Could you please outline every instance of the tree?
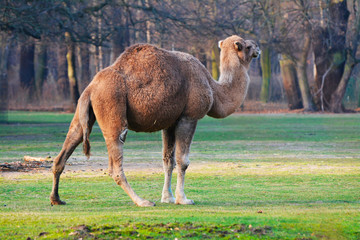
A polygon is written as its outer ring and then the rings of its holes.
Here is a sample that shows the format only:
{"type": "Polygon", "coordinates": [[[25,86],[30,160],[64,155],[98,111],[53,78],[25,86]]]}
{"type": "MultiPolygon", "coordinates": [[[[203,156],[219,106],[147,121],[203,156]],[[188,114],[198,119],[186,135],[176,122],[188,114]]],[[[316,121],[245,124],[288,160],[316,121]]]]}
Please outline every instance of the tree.
{"type": "Polygon", "coordinates": [[[303,47],[302,45],[301,50],[299,58],[296,66],[299,85],[302,98],[302,101],[304,108],[305,111],[314,111],[317,109],[316,108],[313,102],[312,96],[310,92],[308,79],[307,74],[307,68],[308,64],[307,62],[308,56],[311,46],[311,38],[310,33],[308,27],[309,27],[309,23],[305,22],[304,26],[305,26],[306,30],[304,32],[303,47]]]}
{"type": "Polygon", "coordinates": [[[59,94],[61,98],[66,99],[69,97],[69,85],[67,69],[67,62],[66,58],[67,48],[65,43],[59,42],[57,45],[57,52],[56,50],[57,58],[57,70],[58,76],[56,80],[57,80],[58,90],[59,88],[59,94]]]}
{"type": "MultiPolygon", "coordinates": [[[[355,67],[360,61],[356,56],[358,49],[360,38],[360,15],[358,11],[359,7],[359,1],[353,0],[352,4],[352,8],[353,14],[352,20],[350,23],[350,32],[346,41],[346,48],[345,55],[346,53],[346,58],[344,70],[339,83],[336,89],[332,95],[330,101],[330,111],[335,112],[343,112],[344,110],[342,103],[343,98],[348,84],[355,67]]],[[[346,0],[343,1],[346,3],[346,0]]]]}
{"type": "Polygon", "coordinates": [[[91,80],[90,65],[90,56],[89,45],[84,43],[80,43],[78,47],[79,54],[78,55],[78,61],[77,61],[79,66],[78,67],[80,73],[79,74],[79,92],[81,92],[84,90],[91,80]]]}
{"type": "Polygon", "coordinates": [[[121,7],[113,7],[111,11],[112,11],[111,16],[112,14],[113,24],[115,27],[113,33],[111,37],[111,45],[112,49],[111,56],[111,62],[114,62],[123,51],[124,51],[125,47],[130,45],[130,38],[129,25],[128,16],[122,11],[121,7]]]}
{"type": "Polygon", "coordinates": [[[263,102],[268,102],[269,100],[269,90],[271,75],[271,63],[270,48],[264,44],[261,46],[265,46],[267,47],[263,48],[262,53],[260,57],[261,68],[262,76],[262,82],[260,96],[260,100],[263,102]]]}
{"type": "MultiPolygon", "coordinates": [[[[278,43],[279,50],[283,55],[285,59],[291,59],[291,64],[293,63],[296,70],[296,77],[291,80],[293,88],[298,86],[301,94],[302,104],[305,111],[315,111],[316,107],[313,101],[310,90],[307,66],[308,68],[308,59],[311,48],[311,44],[312,40],[311,36],[312,20],[314,17],[312,11],[314,3],[308,0],[295,0],[291,1],[286,1],[282,2],[281,7],[284,14],[284,18],[281,22],[279,27],[280,31],[279,36],[281,40],[278,43]]],[[[292,89],[287,89],[286,92],[297,93],[292,89]]],[[[289,77],[294,76],[290,74],[289,77]]],[[[294,104],[299,106],[301,104],[294,104]]],[[[291,86],[289,85],[284,85],[285,86],[291,86]]]]}
{"type": "Polygon", "coordinates": [[[36,41],[35,44],[35,50],[34,63],[34,67],[35,77],[34,75],[35,83],[35,94],[37,99],[40,99],[42,94],[42,90],[43,84],[46,78],[47,70],[47,46],[45,42],[44,37],[42,41],[36,41]]]}
{"type": "MultiPolygon", "coordinates": [[[[331,0],[327,4],[326,13],[329,17],[318,26],[314,28],[313,35],[313,46],[315,59],[316,73],[315,79],[318,95],[318,102],[322,109],[330,110],[330,103],[332,96],[340,82],[341,78],[343,74],[346,60],[346,36],[348,19],[350,15],[346,5],[347,5],[346,1],[331,0]]],[[[320,11],[326,11],[321,9],[320,11]]]]}
{"type": "Polygon", "coordinates": [[[7,67],[10,44],[10,39],[7,34],[1,33],[0,34],[0,56],[2,56],[0,59],[0,123],[8,122],[7,121],[8,99],[7,93],[8,93],[7,71],[8,65],[7,67]]]}
{"type": "Polygon", "coordinates": [[[35,78],[34,63],[34,59],[35,47],[34,42],[31,38],[31,40],[25,42],[25,41],[21,43],[20,52],[20,78],[21,86],[25,89],[29,91],[29,93],[33,92],[35,88],[35,84],[34,80],[35,78]]]}
{"type": "Polygon", "coordinates": [[[80,96],[78,85],[78,81],[76,76],[75,57],[75,49],[74,44],[69,33],[67,31],[65,34],[65,41],[67,45],[67,55],[66,53],[67,64],[68,68],[67,68],[69,83],[70,91],[70,95],[72,102],[72,110],[75,111],[76,105],[78,100],[80,96]]]}
{"type": "Polygon", "coordinates": [[[261,69],[262,77],[262,82],[260,96],[260,100],[263,102],[268,102],[270,99],[270,91],[271,69],[271,50],[273,41],[272,40],[273,35],[275,31],[275,26],[277,23],[277,17],[275,8],[279,5],[272,0],[256,0],[259,7],[259,12],[260,20],[264,22],[260,27],[259,33],[262,37],[260,41],[262,50],[262,54],[260,56],[261,69]]]}
{"type": "Polygon", "coordinates": [[[302,100],[301,98],[301,94],[298,81],[296,67],[292,59],[285,55],[284,54],[282,60],[280,60],[281,74],[282,76],[283,84],[287,98],[289,109],[293,110],[294,109],[298,109],[303,108],[302,100]]]}

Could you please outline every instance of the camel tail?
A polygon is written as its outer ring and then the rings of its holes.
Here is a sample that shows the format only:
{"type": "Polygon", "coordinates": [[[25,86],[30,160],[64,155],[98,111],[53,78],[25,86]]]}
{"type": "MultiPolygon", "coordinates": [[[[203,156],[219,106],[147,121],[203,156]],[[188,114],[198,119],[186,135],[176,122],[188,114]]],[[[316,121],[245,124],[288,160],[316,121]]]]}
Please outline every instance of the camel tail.
{"type": "Polygon", "coordinates": [[[78,103],[79,107],[79,119],[83,132],[83,151],[87,158],[91,157],[90,156],[90,144],[89,137],[91,130],[94,121],[90,121],[95,117],[92,110],[90,98],[90,95],[88,91],[84,91],[84,92],[81,96],[78,103]]]}

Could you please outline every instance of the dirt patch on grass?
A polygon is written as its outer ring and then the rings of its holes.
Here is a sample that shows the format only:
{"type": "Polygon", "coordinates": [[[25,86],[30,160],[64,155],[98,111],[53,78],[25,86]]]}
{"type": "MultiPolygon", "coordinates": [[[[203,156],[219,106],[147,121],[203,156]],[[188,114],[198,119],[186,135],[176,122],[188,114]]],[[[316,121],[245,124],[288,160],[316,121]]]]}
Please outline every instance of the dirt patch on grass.
{"type": "MultiPolygon", "coordinates": [[[[82,225],[70,228],[70,232],[67,234],[70,236],[75,236],[78,238],[94,238],[92,239],[113,238],[138,239],[200,239],[220,239],[224,238],[229,239],[238,238],[241,234],[263,236],[272,236],[272,227],[268,226],[258,227],[254,227],[250,225],[241,224],[225,225],[204,225],[187,222],[185,223],[160,223],[156,224],[136,223],[129,223],[121,225],[86,226],[82,225]]],[[[69,230],[65,230],[63,231],[68,232],[69,230]]]]}
{"type": "MultiPolygon", "coordinates": [[[[107,157],[95,157],[95,160],[89,160],[85,157],[73,157],[75,158],[70,158],[65,167],[63,174],[76,174],[76,176],[87,177],[97,175],[104,175],[108,174],[108,170],[107,157]]],[[[16,161],[14,162],[6,162],[0,164],[0,175],[8,179],[17,179],[22,176],[29,174],[41,174],[45,176],[52,175],[51,167],[53,163],[51,162],[32,162],[16,161]]],[[[162,161],[148,161],[146,162],[125,162],[123,165],[125,172],[144,172],[148,174],[163,173],[162,161]]]]}

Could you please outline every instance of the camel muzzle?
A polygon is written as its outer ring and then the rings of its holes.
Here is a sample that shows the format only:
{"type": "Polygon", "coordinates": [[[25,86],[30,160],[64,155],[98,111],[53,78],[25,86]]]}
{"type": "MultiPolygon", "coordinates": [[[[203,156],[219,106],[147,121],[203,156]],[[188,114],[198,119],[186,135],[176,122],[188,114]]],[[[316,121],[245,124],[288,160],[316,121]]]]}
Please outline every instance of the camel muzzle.
{"type": "Polygon", "coordinates": [[[253,55],[254,58],[259,58],[259,57],[261,54],[261,49],[260,49],[257,47],[253,55]]]}

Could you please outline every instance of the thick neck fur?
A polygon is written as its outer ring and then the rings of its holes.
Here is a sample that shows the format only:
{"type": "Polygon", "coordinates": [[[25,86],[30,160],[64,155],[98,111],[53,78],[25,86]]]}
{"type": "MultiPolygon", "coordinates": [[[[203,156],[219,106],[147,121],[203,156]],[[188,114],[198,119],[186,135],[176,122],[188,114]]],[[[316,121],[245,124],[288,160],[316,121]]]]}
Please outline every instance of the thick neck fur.
{"type": "Polygon", "coordinates": [[[222,50],[220,57],[220,76],[219,81],[211,81],[211,86],[213,90],[213,104],[208,114],[210,116],[216,118],[223,118],[228,116],[236,111],[240,107],[243,102],[245,98],[250,80],[247,72],[249,64],[245,62],[240,60],[236,53],[237,52],[229,52],[222,50]]]}

